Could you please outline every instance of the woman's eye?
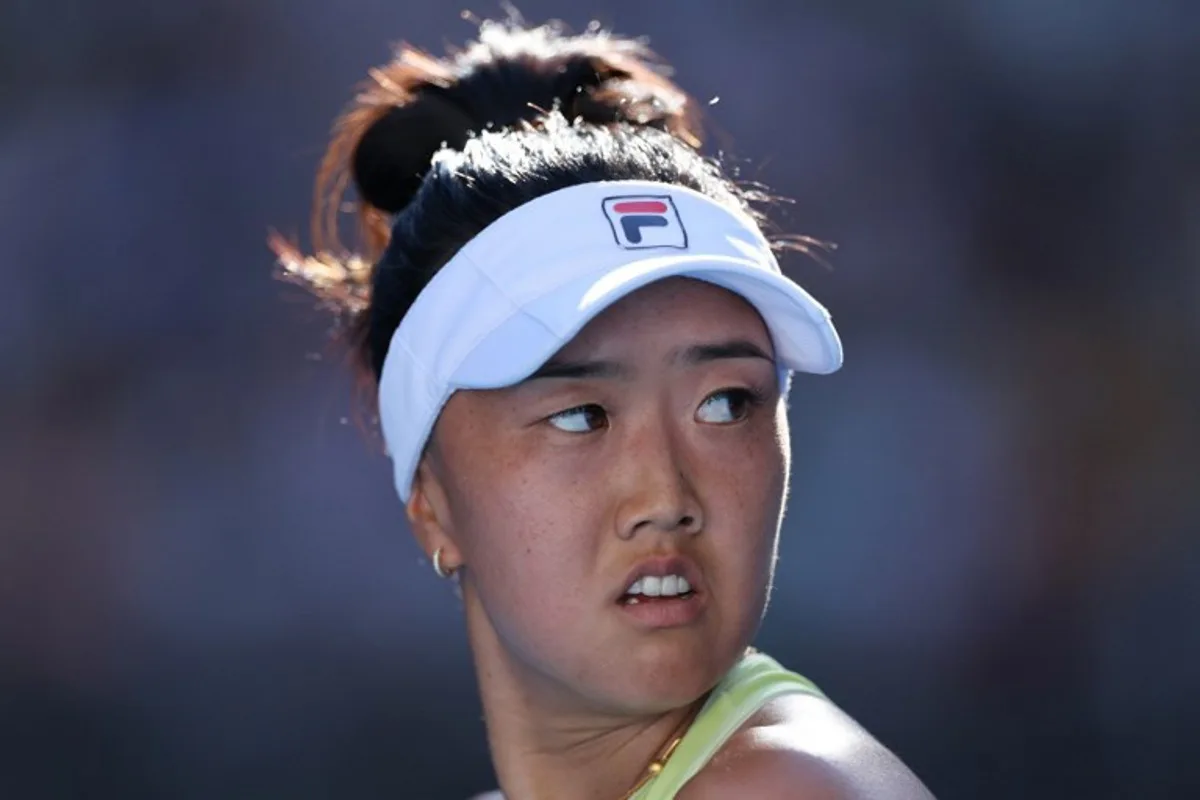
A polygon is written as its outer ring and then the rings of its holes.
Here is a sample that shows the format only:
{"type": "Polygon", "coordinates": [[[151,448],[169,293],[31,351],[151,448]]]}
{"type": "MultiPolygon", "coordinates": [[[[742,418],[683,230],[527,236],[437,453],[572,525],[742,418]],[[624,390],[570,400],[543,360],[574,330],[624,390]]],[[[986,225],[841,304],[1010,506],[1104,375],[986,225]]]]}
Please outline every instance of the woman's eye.
{"type": "Polygon", "coordinates": [[[586,433],[601,429],[607,425],[607,415],[603,408],[594,404],[588,404],[565,410],[555,414],[548,418],[551,425],[563,431],[573,433],[586,433]]]}
{"type": "Polygon", "coordinates": [[[761,399],[754,391],[747,389],[725,389],[710,395],[701,405],[696,416],[703,422],[713,424],[728,424],[745,419],[753,407],[761,403],[761,399]]]}

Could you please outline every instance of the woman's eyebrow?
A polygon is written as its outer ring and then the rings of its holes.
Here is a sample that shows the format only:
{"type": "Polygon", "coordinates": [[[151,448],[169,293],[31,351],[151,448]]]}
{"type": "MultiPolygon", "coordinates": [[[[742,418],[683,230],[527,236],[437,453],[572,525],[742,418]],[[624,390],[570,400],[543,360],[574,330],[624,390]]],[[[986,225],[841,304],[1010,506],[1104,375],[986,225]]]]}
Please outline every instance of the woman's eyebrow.
{"type": "MultiPolygon", "coordinates": [[[[725,359],[757,358],[774,364],[774,359],[758,345],[744,338],[719,342],[696,344],[675,350],[667,358],[668,363],[689,366],[725,359]]],[[[630,378],[634,371],[632,367],[621,362],[606,360],[569,361],[560,359],[551,359],[522,382],[546,379],[561,379],[630,378]]]]}
{"type": "Polygon", "coordinates": [[[577,379],[600,378],[627,378],[631,376],[633,370],[628,366],[619,362],[598,360],[584,361],[570,361],[551,359],[526,379],[528,381],[543,379],[577,379]]]}
{"type": "Polygon", "coordinates": [[[673,352],[669,358],[670,362],[689,366],[723,359],[757,358],[765,360],[771,364],[775,363],[773,358],[754,342],[744,339],[735,339],[727,341],[692,345],[673,352]]]}

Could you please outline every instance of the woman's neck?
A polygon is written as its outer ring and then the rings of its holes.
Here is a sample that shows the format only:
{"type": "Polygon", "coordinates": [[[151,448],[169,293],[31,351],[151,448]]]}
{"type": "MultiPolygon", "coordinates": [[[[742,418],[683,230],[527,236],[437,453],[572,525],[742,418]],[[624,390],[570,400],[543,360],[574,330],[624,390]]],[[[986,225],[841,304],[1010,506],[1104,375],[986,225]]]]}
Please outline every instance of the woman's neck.
{"type": "Polygon", "coordinates": [[[645,776],[648,766],[683,728],[704,700],[659,713],[625,714],[600,709],[544,675],[536,675],[516,662],[503,650],[492,631],[472,631],[471,639],[494,769],[506,800],[619,800],[645,776]]]}
{"type": "Polygon", "coordinates": [[[620,800],[645,775],[649,765],[683,726],[692,711],[691,706],[641,718],[606,718],[599,715],[552,715],[523,704],[512,704],[484,691],[484,708],[493,763],[504,796],[510,800],[542,800],[547,797],[562,800],[620,800]]]}

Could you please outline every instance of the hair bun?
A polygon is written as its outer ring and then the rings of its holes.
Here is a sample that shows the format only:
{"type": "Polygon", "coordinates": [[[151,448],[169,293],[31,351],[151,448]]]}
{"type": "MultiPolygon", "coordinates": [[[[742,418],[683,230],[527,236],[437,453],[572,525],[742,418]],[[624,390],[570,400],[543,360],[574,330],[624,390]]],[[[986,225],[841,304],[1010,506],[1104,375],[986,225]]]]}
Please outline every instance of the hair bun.
{"type": "Polygon", "coordinates": [[[374,70],[351,106],[339,120],[319,172],[317,186],[318,209],[314,230],[317,245],[337,244],[337,211],[349,179],[356,185],[369,256],[379,254],[390,231],[386,215],[400,212],[417,192],[436,152],[444,145],[461,149],[473,133],[531,122],[556,109],[568,118],[599,125],[624,123],[662,128],[694,147],[700,144],[695,105],[668,77],[669,70],[644,43],[591,28],[583,34],[569,35],[558,22],[527,29],[518,21],[481,23],[477,40],[441,59],[403,46],[391,63],[374,70]]]}
{"type": "Polygon", "coordinates": [[[351,156],[351,174],[359,194],[366,203],[389,213],[397,213],[407,205],[419,187],[434,154],[442,147],[462,148],[476,123],[471,117],[446,98],[439,87],[422,88],[410,102],[389,108],[363,132],[351,156]]]}

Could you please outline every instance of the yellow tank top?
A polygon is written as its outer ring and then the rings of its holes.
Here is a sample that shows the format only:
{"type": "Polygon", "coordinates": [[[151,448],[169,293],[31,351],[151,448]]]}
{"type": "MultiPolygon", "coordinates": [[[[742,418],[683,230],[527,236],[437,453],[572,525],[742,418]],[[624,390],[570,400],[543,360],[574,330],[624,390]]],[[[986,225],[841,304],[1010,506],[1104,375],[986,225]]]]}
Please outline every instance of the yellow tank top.
{"type": "Polygon", "coordinates": [[[806,693],[824,697],[823,693],[809,680],[782,667],[778,662],[762,653],[752,652],[744,657],[725,677],[713,691],[688,731],[660,773],[634,796],[633,800],[672,800],[680,789],[704,767],[726,742],[749,718],[769,701],[779,696],[794,693],[806,693]]]}

